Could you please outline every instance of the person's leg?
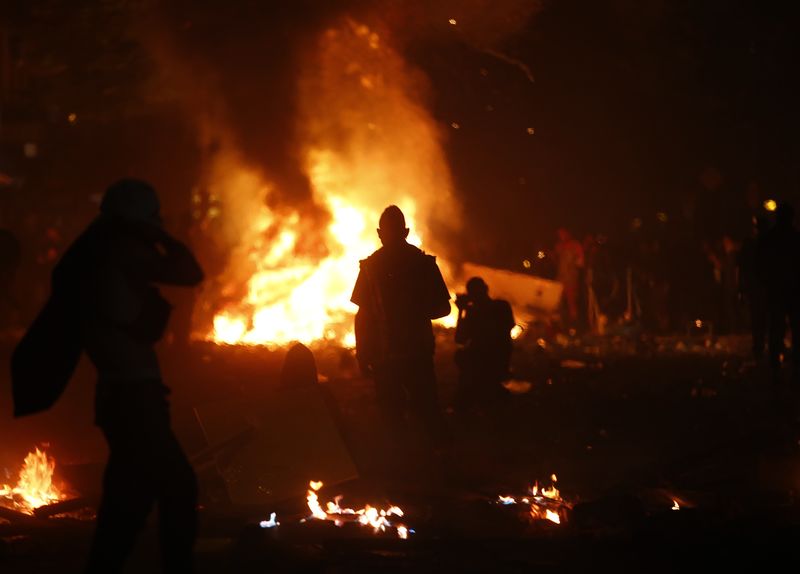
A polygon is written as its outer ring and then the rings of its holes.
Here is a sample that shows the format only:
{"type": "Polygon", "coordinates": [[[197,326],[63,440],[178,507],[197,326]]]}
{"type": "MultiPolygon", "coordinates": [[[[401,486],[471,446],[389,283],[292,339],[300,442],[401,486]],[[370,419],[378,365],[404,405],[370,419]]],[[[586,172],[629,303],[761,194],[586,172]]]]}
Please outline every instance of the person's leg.
{"type": "Polygon", "coordinates": [[[146,465],[150,462],[142,458],[142,449],[136,445],[135,433],[123,428],[104,428],[109,445],[110,453],[104,476],[102,498],[98,511],[96,528],[86,572],[93,574],[111,574],[122,571],[123,566],[135,543],[137,536],[144,526],[155,499],[155,489],[146,465]]]}
{"type": "Polygon", "coordinates": [[[163,448],[157,453],[162,469],[158,485],[159,537],[165,573],[188,573],[193,571],[193,549],[197,531],[197,480],[192,466],[170,428],[163,438],[163,448]]]}
{"type": "Polygon", "coordinates": [[[373,375],[375,386],[377,403],[382,421],[387,431],[393,435],[402,432],[405,426],[404,415],[408,399],[405,393],[402,382],[403,374],[395,366],[381,366],[375,368],[373,375]]]}
{"type": "Polygon", "coordinates": [[[438,446],[444,446],[449,440],[449,432],[441,410],[434,367],[432,358],[423,358],[409,363],[404,382],[409,394],[409,403],[410,409],[414,415],[422,424],[428,437],[438,446]]]}
{"type": "Polygon", "coordinates": [[[462,414],[471,410],[476,405],[476,382],[474,358],[467,351],[463,351],[458,365],[459,369],[458,385],[456,391],[454,403],[455,408],[462,414]]]}
{"type": "Polygon", "coordinates": [[[766,346],[767,320],[767,313],[765,296],[757,291],[750,294],[749,302],[750,304],[750,313],[752,340],[752,346],[754,358],[759,362],[763,359],[766,346]]]}
{"type": "Polygon", "coordinates": [[[769,333],[768,344],[769,362],[775,376],[777,376],[781,368],[781,362],[780,357],[784,350],[784,343],[786,319],[786,308],[782,301],[770,300],[769,305],[768,329],[769,333]]]}
{"type": "Polygon", "coordinates": [[[789,303],[789,323],[791,331],[792,351],[791,360],[792,358],[792,383],[800,383],[800,302],[795,299],[789,303]]]}

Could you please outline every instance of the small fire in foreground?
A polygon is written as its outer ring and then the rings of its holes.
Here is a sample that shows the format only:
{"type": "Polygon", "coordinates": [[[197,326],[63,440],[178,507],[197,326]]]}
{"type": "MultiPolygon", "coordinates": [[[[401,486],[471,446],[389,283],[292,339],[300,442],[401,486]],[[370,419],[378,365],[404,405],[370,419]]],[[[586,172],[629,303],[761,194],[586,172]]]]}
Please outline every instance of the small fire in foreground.
{"type": "Polygon", "coordinates": [[[523,497],[505,496],[499,496],[497,502],[502,505],[530,504],[530,517],[537,520],[546,520],[556,524],[561,524],[566,518],[566,511],[571,508],[571,504],[561,497],[560,491],[556,488],[557,476],[552,473],[550,487],[540,487],[538,481],[530,489],[529,495],[523,497]]]}
{"type": "Polygon", "coordinates": [[[46,453],[37,448],[26,456],[15,486],[5,485],[0,486],[0,505],[30,515],[37,508],[51,504],[65,499],[67,495],[53,483],[53,475],[56,463],[54,458],[48,457],[46,453]]]}
{"type": "Polygon", "coordinates": [[[307,496],[307,501],[312,519],[333,521],[339,528],[346,522],[357,522],[362,525],[372,527],[375,533],[385,531],[393,528],[400,539],[407,539],[413,530],[402,524],[396,524],[392,521],[394,517],[400,518],[404,516],[403,510],[396,506],[390,506],[387,510],[367,505],[359,509],[355,509],[339,506],[343,496],[336,496],[333,502],[327,502],[324,510],[320,502],[317,492],[323,487],[322,481],[310,481],[307,496]]]}

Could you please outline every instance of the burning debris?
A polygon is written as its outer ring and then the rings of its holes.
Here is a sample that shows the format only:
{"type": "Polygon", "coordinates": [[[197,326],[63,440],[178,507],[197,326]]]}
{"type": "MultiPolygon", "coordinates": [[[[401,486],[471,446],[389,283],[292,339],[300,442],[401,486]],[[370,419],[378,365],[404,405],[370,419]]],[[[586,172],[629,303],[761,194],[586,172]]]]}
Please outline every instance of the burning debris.
{"type": "Polygon", "coordinates": [[[310,481],[307,497],[308,507],[311,513],[310,519],[333,521],[336,526],[340,527],[349,522],[353,522],[366,526],[371,526],[375,533],[382,532],[393,529],[399,538],[406,539],[415,531],[402,524],[395,520],[401,518],[405,515],[402,509],[393,505],[385,509],[374,507],[366,504],[363,508],[357,509],[340,506],[343,496],[336,496],[333,501],[327,502],[324,510],[317,493],[324,484],[320,481],[310,481]]]}
{"type": "MultiPolygon", "coordinates": [[[[290,194],[259,168],[254,167],[231,140],[210,163],[205,183],[210,194],[220,199],[218,222],[231,244],[227,271],[201,295],[202,318],[199,336],[221,344],[278,345],[290,342],[334,341],[348,347],[354,346],[353,318],[356,308],[349,300],[359,268],[359,260],[379,247],[375,227],[381,210],[391,203],[401,207],[411,227],[410,244],[425,246],[443,256],[429,225],[434,221],[445,228],[457,228],[460,216],[442,143],[444,135],[420,95],[425,85],[420,72],[408,64],[384,26],[343,18],[332,24],[317,38],[318,50],[310,54],[299,79],[299,158],[311,192],[309,205],[287,205],[281,198],[290,194]],[[319,222],[308,217],[310,206],[328,214],[319,222]]],[[[452,313],[448,326],[456,324],[452,313]]]]}
{"type": "Polygon", "coordinates": [[[37,448],[26,456],[15,486],[5,485],[0,486],[0,505],[15,511],[33,516],[36,509],[61,502],[67,499],[67,494],[53,483],[53,477],[55,466],[55,459],[47,456],[45,452],[37,448]]]}
{"type": "Polygon", "coordinates": [[[557,476],[552,473],[550,487],[540,487],[538,481],[531,487],[528,495],[520,497],[500,495],[496,502],[502,505],[510,505],[525,504],[530,506],[529,516],[535,520],[545,520],[559,525],[566,521],[567,513],[573,505],[562,498],[560,492],[556,486],[557,476]]]}

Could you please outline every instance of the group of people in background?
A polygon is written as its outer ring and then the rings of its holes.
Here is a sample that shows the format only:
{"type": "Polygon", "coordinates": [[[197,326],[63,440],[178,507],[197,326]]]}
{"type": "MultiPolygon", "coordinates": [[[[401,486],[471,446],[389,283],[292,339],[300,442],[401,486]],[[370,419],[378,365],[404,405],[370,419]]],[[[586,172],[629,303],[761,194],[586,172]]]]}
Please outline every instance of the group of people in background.
{"type": "MultiPolygon", "coordinates": [[[[753,356],[758,361],[767,361],[776,374],[786,354],[785,343],[786,333],[800,327],[800,240],[794,226],[794,210],[787,202],[753,216],[750,234],[740,239],[731,233],[724,233],[714,242],[679,233],[648,236],[640,232],[630,235],[628,244],[613,245],[603,236],[590,235],[582,242],[573,238],[567,229],[558,229],[556,246],[552,249],[549,277],[560,282],[563,288],[560,322],[562,330],[585,330],[602,334],[611,325],[636,325],[647,333],[684,333],[699,330],[706,334],[751,333],[753,356]]],[[[800,337],[792,337],[793,364],[800,360],[800,337]]]]}

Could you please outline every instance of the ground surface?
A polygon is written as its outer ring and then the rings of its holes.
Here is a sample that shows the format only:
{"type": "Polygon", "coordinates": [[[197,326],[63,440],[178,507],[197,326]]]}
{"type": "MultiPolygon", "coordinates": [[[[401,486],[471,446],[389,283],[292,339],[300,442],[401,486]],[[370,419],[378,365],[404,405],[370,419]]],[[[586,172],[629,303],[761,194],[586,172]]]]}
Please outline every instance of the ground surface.
{"type": "MultiPolygon", "coordinates": [[[[285,501],[269,509],[239,509],[220,500],[214,475],[202,474],[204,501],[197,552],[199,572],[435,572],[622,571],[682,571],[691,566],[720,567],[765,564],[780,557],[798,561],[794,548],[800,535],[800,446],[796,415],[797,395],[788,384],[776,390],[759,367],[747,361],[744,338],[715,341],[674,337],[643,342],[567,340],[539,345],[532,339],[519,343],[514,365],[518,376],[531,382],[530,389],[481,414],[463,419],[447,415],[455,438],[452,452],[436,456],[413,432],[400,444],[390,443],[381,432],[370,383],[355,376],[350,355],[330,347],[317,352],[320,369],[340,411],[343,432],[361,472],[361,479],[338,487],[348,500],[391,501],[406,509],[405,521],[417,531],[406,541],[353,526],[337,529],[332,523],[301,523],[304,500],[285,501]],[[528,519],[523,507],[493,504],[499,494],[522,494],[535,480],[546,481],[555,472],[562,495],[574,504],[562,526],[528,519]],[[261,529],[256,523],[276,509],[282,524],[276,529],[261,529]],[[670,509],[679,500],[680,512],[670,509]]],[[[174,424],[190,454],[207,447],[193,417],[192,406],[237,397],[255,401],[276,379],[283,352],[225,349],[196,345],[187,350],[163,349],[166,378],[173,387],[174,424]]],[[[23,421],[0,416],[0,467],[12,471],[32,445],[48,442],[62,476],[88,499],[96,499],[105,446],[91,422],[92,373],[85,364],[63,399],[52,412],[23,421]]],[[[79,572],[91,537],[93,522],[68,519],[0,522],[0,571],[5,572],[79,572]]],[[[128,572],[158,572],[153,528],[146,531],[128,572]]],[[[451,346],[442,338],[438,360],[443,403],[450,403],[455,383],[451,346]]],[[[10,413],[6,380],[0,398],[0,413],[10,413]]]]}

